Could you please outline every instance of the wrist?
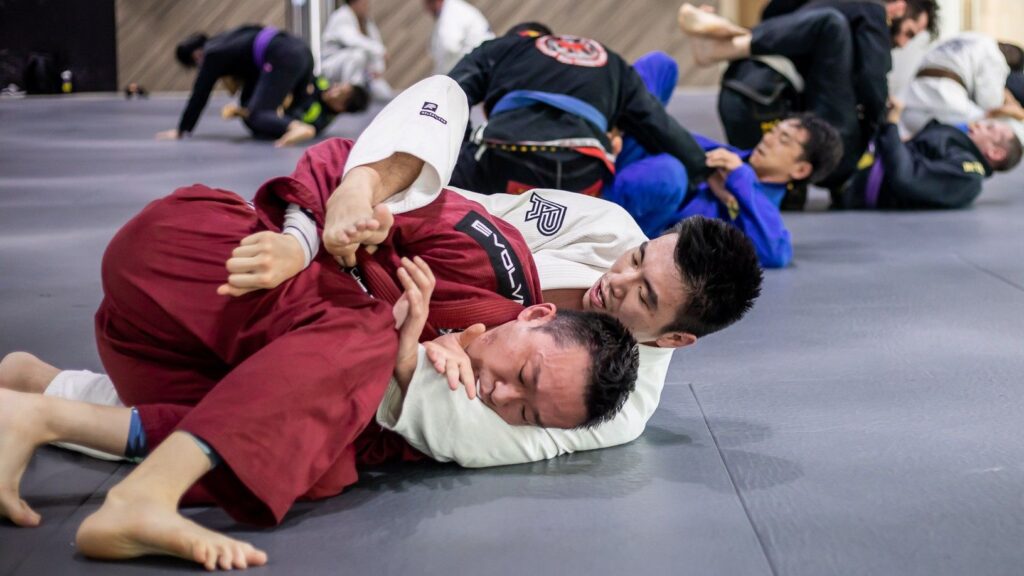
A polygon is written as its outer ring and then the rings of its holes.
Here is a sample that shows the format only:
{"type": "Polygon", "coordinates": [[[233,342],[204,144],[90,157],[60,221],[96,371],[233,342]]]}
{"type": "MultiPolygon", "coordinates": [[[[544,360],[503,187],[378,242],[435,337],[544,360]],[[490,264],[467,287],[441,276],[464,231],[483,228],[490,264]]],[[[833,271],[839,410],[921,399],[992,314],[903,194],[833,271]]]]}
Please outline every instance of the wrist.
{"type": "Polygon", "coordinates": [[[288,277],[292,277],[308,267],[314,256],[310,250],[298,236],[294,230],[289,229],[281,234],[284,238],[282,245],[286,255],[288,277]]]}

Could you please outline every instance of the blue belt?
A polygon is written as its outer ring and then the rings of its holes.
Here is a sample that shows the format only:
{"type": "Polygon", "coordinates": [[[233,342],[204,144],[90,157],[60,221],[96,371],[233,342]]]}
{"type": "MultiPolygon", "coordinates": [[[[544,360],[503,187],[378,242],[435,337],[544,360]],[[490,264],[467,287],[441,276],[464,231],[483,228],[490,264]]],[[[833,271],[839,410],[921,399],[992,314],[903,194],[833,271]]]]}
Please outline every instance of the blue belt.
{"type": "Polygon", "coordinates": [[[540,103],[577,116],[591,123],[603,132],[608,132],[608,122],[605,116],[593,106],[573,96],[530,90],[515,90],[507,93],[495,104],[490,113],[492,117],[504,112],[529,106],[540,103]]]}

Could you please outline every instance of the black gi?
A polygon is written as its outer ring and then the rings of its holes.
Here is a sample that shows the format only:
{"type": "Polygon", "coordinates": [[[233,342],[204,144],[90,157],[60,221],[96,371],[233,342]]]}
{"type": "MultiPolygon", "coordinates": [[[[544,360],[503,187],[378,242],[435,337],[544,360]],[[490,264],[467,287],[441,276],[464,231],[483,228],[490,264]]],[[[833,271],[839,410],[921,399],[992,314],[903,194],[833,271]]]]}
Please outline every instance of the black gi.
{"type": "MultiPolygon", "coordinates": [[[[875,141],[876,162],[881,162],[883,175],[875,207],[885,209],[917,209],[962,208],[972,203],[981,192],[983,180],[992,174],[992,168],[974,142],[959,128],[932,121],[908,142],[901,142],[896,124],[885,124],[880,128],[875,141]]],[[[871,208],[864,200],[870,178],[871,168],[858,170],[834,207],[839,208],[871,208]]]]}
{"type": "Polygon", "coordinates": [[[848,178],[884,116],[888,91],[886,75],[891,67],[891,38],[883,2],[879,0],[774,0],[765,8],[764,21],[754,28],[751,46],[752,55],[781,55],[791,59],[805,81],[804,93],[798,95],[785,77],[756,59],[732,62],[724,75],[719,100],[719,112],[730,144],[743,148],[755,147],[764,131],[792,111],[811,111],[833,124],[843,137],[844,155],[837,169],[820,184],[835,189],[848,178]]]}
{"type": "Polygon", "coordinates": [[[679,159],[686,168],[692,182],[702,180],[707,172],[704,152],[691,135],[676,122],[650,92],[634,69],[623,59],[594,40],[569,36],[524,36],[511,34],[484,43],[465,57],[448,73],[464,89],[471,107],[482,101],[490,121],[464,142],[452,179],[453,185],[483,193],[520,192],[533,187],[549,187],[596,194],[612,172],[606,156],[611,147],[605,130],[576,114],[540,103],[491,115],[491,110],[509,91],[528,90],[570,96],[595,108],[608,122],[632,136],[652,153],[667,153],[679,159]],[[585,141],[593,154],[583,153],[571,143],[585,141]]]}
{"type": "Polygon", "coordinates": [[[263,27],[255,25],[246,25],[213,37],[203,46],[203,57],[189,101],[182,115],[178,129],[181,135],[192,132],[218,80],[228,75],[241,81],[240,105],[248,110],[248,116],[244,121],[256,137],[277,138],[284,134],[293,117],[279,115],[277,111],[289,94],[293,97],[292,108],[305,111],[311,106],[314,95],[309,89],[314,82],[312,53],[302,40],[282,32],[272,38],[264,51],[264,66],[258,69],[255,61],[253,43],[263,27]]]}

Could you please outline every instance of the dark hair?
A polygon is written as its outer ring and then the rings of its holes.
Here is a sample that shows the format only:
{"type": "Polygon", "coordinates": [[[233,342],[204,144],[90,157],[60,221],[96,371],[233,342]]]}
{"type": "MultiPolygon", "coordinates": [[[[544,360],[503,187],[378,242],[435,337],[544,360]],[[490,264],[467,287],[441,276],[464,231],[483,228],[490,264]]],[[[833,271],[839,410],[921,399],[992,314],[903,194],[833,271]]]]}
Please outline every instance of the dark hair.
{"type": "Polygon", "coordinates": [[[1020,139],[1014,134],[998,145],[1006,152],[1005,158],[997,163],[995,162],[991,163],[993,170],[1003,172],[1011,170],[1017,166],[1021,161],[1024,152],[1020,139]]]}
{"type": "Polygon", "coordinates": [[[635,386],[639,364],[638,348],[635,340],[622,323],[613,317],[602,313],[565,310],[559,310],[554,318],[537,329],[549,334],[562,346],[576,345],[585,347],[590,354],[591,362],[584,400],[587,411],[587,419],[579,428],[591,427],[611,419],[622,407],[635,386]]]}
{"type": "Polygon", "coordinates": [[[552,30],[547,26],[538,22],[523,22],[515,25],[506,32],[506,35],[539,36],[549,35],[553,34],[552,30]]]}
{"type": "Polygon", "coordinates": [[[344,111],[348,113],[355,113],[363,111],[368,107],[369,101],[369,94],[365,87],[358,85],[352,85],[352,90],[345,102],[344,111]]]}
{"type": "Polygon", "coordinates": [[[936,0],[907,0],[907,7],[905,17],[894,19],[893,24],[893,32],[898,31],[899,22],[905,19],[917,19],[923,11],[928,14],[928,18],[927,30],[933,39],[937,37],[939,33],[939,18],[938,13],[939,7],[936,0]]]}
{"type": "Polygon", "coordinates": [[[1024,49],[1014,44],[1006,42],[999,42],[998,46],[1012,72],[1020,72],[1024,71],[1024,49]]]}
{"type": "Polygon", "coordinates": [[[208,39],[207,35],[201,32],[192,34],[177,44],[175,51],[175,57],[181,64],[187,68],[191,68],[197,65],[193,57],[194,50],[203,48],[208,39]]]}
{"type": "Polygon", "coordinates": [[[812,113],[803,113],[790,116],[786,119],[795,119],[807,133],[807,140],[802,144],[803,151],[800,160],[810,163],[813,170],[807,179],[812,183],[817,183],[829,176],[838,165],[842,157],[844,150],[842,139],[837,129],[824,120],[812,113]]]}
{"type": "Polygon", "coordinates": [[[675,319],[662,332],[685,332],[701,337],[725,328],[742,318],[760,294],[763,274],[753,244],[740,229],[721,220],[698,216],[692,216],[682,220],[663,234],[679,234],[674,253],[676,264],[682,278],[687,295],[686,303],[677,313],[675,319]]]}

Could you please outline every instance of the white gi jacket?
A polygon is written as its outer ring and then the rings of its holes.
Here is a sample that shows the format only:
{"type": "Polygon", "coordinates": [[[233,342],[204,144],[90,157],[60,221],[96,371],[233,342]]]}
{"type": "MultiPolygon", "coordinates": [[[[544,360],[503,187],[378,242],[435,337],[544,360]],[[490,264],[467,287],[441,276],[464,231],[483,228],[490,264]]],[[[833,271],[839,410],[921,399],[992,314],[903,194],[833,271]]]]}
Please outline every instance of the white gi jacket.
{"type": "Polygon", "coordinates": [[[349,5],[345,4],[330,15],[322,34],[321,59],[321,74],[333,83],[349,83],[369,86],[375,97],[390,98],[391,90],[381,76],[385,70],[385,61],[386,49],[379,30],[372,19],[367,19],[365,35],[360,28],[357,16],[349,5]]]}
{"type": "MultiPolygon", "coordinates": [[[[479,400],[469,400],[463,390],[450,391],[445,377],[436,373],[426,360],[421,345],[419,363],[404,398],[393,380],[377,412],[377,423],[402,435],[412,446],[438,461],[454,461],[465,467],[482,467],[542,460],[569,452],[615,446],[638,438],[658,404],[673,350],[641,346],[639,378],[621,413],[608,422],[583,431],[508,425],[479,400]]],[[[459,193],[483,205],[491,213],[514,225],[523,235],[533,254],[542,289],[589,288],[622,254],[648,240],[630,215],[616,204],[579,194],[553,190],[533,190],[520,195],[483,195],[455,189],[459,193]]],[[[394,152],[411,153],[427,162],[422,173],[410,189],[387,201],[395,213],[426,205],[448,180],[455,165],[466,123],[466,96],[452,79],[437,75],[413,86],[391,102],[359,137],[345,169],[387,158],[394,152]],[[422,113],[427,103],[448,102],[435,110],[446,124],[422,113]]]]}
{"type": "MultiPolygon", "coordinates": [[[[436,373],[420,347],[418,365],[404,399],[396,383],[392,380],[377,413],[377,423],[402,435],[411,445],[438,461],[453,461],[470,468],[536,461],[571,452],[619,445],[638,438],[658,404],[673,350],[640,346],[640,366],[636,389],[629,397],[622,411],[608,422],[583,431],[508,425],[478,399],[470,401],[463,390],[451,391],[444,376],[436,373]]],[[[647,240],[632,218],[618,205],[579,194],[552,190],[534,190],[521,195],[482,195],[456,190],[519,228],[534,255],[542,289],[589,288],[621,254],[647,240]]],[[[434,199],[453,171],[468,118],[467,98],[454,80],[444,76],[433,76],[407,89],[386,106],[361,135],[346,162],[346,173],[354,167],[379,161],[401,151],[424,159],[424,169],[409,188],[386,201],[395,214],[422,207],[434,199]]],[[[57,376],[45,392],[50,395],[111,405],[120,405],[109,378],[82,371],[66,371],[57,376]]]]}
{"type": "Polygon", "coordinates": [[[459,60],[483,42],[495,37],[487,21],[479,10],[464,0],[445,0],[435,25],[431,39],[430,48],[434,63],[434,74],[447,74],[459,60]]]}
{"type": "Polygon", "coordinates": [[[966,32],[952,37],[937,44],[928,51],[920,64],[920,68],[938,68],[955,73],[963,80],[966,87],[949,78],[923,77],[914,78],[908,85],[903,96],[905,107],[900,124],[901,132],[908,135],[914,135],[933,119],[945,124],[957,124],[982,119],[988,110],[997,108],[1003,104],[1006,80],[1010,70],[995,40],[982,34],[966,32]]]}

